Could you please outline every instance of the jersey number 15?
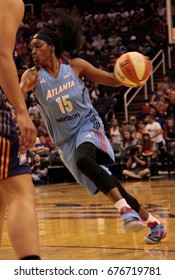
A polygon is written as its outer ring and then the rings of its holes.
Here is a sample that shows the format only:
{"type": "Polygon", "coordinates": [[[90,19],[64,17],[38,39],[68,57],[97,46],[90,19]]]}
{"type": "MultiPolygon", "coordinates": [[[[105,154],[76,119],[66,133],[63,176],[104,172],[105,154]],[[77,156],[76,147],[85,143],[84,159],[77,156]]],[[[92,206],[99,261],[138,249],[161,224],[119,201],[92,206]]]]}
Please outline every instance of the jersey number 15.
{"type": "Polygon", "coordinates": [[[67,112],[71,112],[73,110],[73,106],[71,101],[69,100],[67,99],[69,99],[69,95],[65,95],[61,97],[58,97],[56,100],[56,102],[57,102],[60,109],[63,114],[67,112]]]}

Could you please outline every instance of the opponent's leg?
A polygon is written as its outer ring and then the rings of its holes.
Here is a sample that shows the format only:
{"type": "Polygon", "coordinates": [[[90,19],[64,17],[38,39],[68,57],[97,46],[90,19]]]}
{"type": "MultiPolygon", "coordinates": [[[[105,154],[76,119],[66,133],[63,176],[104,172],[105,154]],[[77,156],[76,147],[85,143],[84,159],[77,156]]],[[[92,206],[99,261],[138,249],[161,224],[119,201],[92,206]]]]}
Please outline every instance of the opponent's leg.
{"type": "Polygon", "coordinates": [[[7,221],[9,237],[13,247],[19,259],[40,259],[39,254],[39,246],[38,225],[36,212],[35,191],[30,174],[23,174],[18,176],[10,177],[3,181],[3,189],[7,199],[8,207],[7,221]]]}
{"type": "Polygon", "coordinates": [[[6,200],[4,196],[3,191],[1,184],[0,182],[0,245],[1,247],[2,238],[3,228],[5,217],[6,209],[7,205],[6,200]]]}

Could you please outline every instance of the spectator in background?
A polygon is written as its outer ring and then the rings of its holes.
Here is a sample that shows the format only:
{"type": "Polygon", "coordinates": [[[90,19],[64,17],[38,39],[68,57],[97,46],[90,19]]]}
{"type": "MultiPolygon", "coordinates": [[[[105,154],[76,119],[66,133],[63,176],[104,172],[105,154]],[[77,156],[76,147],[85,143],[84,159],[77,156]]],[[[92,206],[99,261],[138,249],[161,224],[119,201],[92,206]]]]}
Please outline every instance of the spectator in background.
{"type": "Polygon", "coordinates": [[[139,12],[141,13],[136,12],[136,14],[135,12],[131,18],[131,15],[129,20],[130,26],[130,33],[135,35],[138,39],[139,37],[139,41],[141,41],[144,35],[143,30],[145,29],[146,23],[145,16],[145,12],[143,11],[139,12]]]}
{"type": "Polygon", "coordinates": [[[109,137],[111,144],[120,144],[122,140],[123,137],[122,136],[123,131],[121,127],[120,127],[117,119],[115,118],[114,117],[111,121],[111,125],[109,131],[109,137]]]}
{"type": "Polygon", "coordinates": [[[146,127],[146,131],[150,136],[151,141],[154,143],[154,147],[153,148],[157,153],[163,168],[165,167],[165,140],[163,136],[163,131],[159,122],[155,121],[155,119],[153,115],[149,115],[145,118],[145,122],[147,123],[146,127]]]}
{"type": "Polygon", "coordinates": [[[165,120],[164,116],[159,115],[157,109],[156,111],[156,107],[153,106],[155,105],[150,104],[150,111],[148,115],[152,115],[154,117],[155,121],[156,121],[161,125],[159,126],[163,127],[165,120]]]}
{"type": "Polygon", "coordinates": [[[143,135],[146,131],[146,126],[144,121],[143,120],[139,120],[137,125],[138,127],[138,131],[143,135]]]}
{"type": "Polygon", "coordinates": [[[41,158],[40,154],[36,153],[34,156],[33,163],[31,167],[32,174],[32,178],[33,182],[37,184],[40,183],[44,183],[46,181],[46,177],[48,173],[48,166],[46,162],[41,160],[41,158]]]}
{"type": "Polygon", "coordinates": [[[73,16],[80,16],[80,11],[77,5],[75,4],[73,4],[71,8],[71,13],[75,15],[73,16]]]}
{"type": "Polygon", "coordinates": [[[28,109],[28,112],[32,120],[33,120],[33,116],[37,114],[38,114],[39,111],[37,106],[36,103],[35,99],[31,99],[31,103],[28,109]]]}
{"type": "Polygon", "coordinates": [[[112,50],[113,50],[109,43],[108,39],[106,40],[105,41],[104,45],[101,49],[101,55],[107,56],[108,54],[109,56],[112,50]]]}
{"type": "Polygon", "coordinates": [[[46,136],[45,137],[46,141],[50,146],[50,151],[54,150],[55,149],[55,145],[49,135],[48,135],[46,136]]]}
{"type": "Polygon", "coordinates": [[[166,101],[164,96],[161,96],[159,101],[155,102],[153,103],[155,104],[150,104],[155,108],[157,116],[159,117],[159,123],[160,121],[160,117],[164,123],[164,119],[165,115],[168,105],[168,103],[166,101]]]}
{"type": "Polygon", "coordinates": [[[29,54],[28,49],[27,47],[23,47],[20,49],[20,53],[17,57],[15,61],[16,64],[18,68],[20,68],[24,67],[25,64],[26,68],[27,70],[27,67],[31,67],[30,63],[31,63],[30,57],[29,54]]]}
{"type": "Polygon", "coordinates": [[[46,141],[46,137],[44,135],[40,135],[39,137],[40,143],[36,143],[34,147],[30,149],[30,151],[36,153],[40,153],[40,154],[44,152],[50,152],[51,148],[50,144],[47,142],[46,141]]]}
{"type": "Polygon", "coordinates": [[[129,120],[130,124],[131,125],[135,125],[136,127],[137,123],[137,119],[136,116],[130,116],[129,120]]]}
{"type": "Polygon", "coordinates": [[[121,16],[118,12],[115,19],[115,20],[113,24],[114,27],[115,25],[115,29],[118,33],[119,32],[122,24],[121,25],[122,20],[121,16]]]}
{"type": "Polygon", "coordinates": [[[142,106],[141,119],[144,119],[146,115],[150,114],[150,105],[151,105],[149,101],[150,100],[146,100],[146,101],[142,106]]]}
{"type": "Polygon", "coordinates": [[[166,94],[171,87],[172,85],[172,83],[171,79],[169,75],[165,74],[164,76],[163,74],[162,80],[162,84],[163,90],[166,94]]]}
{"type": "Polygon", "coordinates": [[[53,12],[51,11],[53,11],[51,6],[50,5],[48,0],[47,3],[46,1],[43,5],[42,3],[41,10],[41,15],[43,15],[47,16],[53,12]]]}
{"type": "Polygon", "coordinates": [[[139,49],[139,44],[140,46],[138,39],[137,41],[137,37],[134,35],[133,34],[130,38],[128,45],[128,51],[138,51],[139,49]]]}
{"type": "Polygon", "coordinates": [[[126,9],[125,6],[121,6],[119,10],[119,14],[120,14],[122,19],[125,19],[129,17],[129,13],[126,9]]]}
{"type": "Polygon", "coordinates": [[[45,27],[46,19],[45,15],[41,15],[40,18],[41,19],[36,20],[36,24],[37,30],[41,30],[45,27]]]}
{"type": "Polygon", "coordinates": [[[116,31],[113,30],[111,33],[111,34],[108,39],[109,43],[110,46],[114,48],[118,43],[120,39],[121,40],[122,40],[121,36],[118,35],[116,31]]]}
{"type": "Polygon", "coordinates": [[[158,15],[161,19],[162,18],[166,15],[166,8],[164,4],[164,3],[165,2],[160,0],[158,3],[157,12],[158,10],[158,15]]]}
{"type": "Polygon", "coordinates": [[[84,10],[83,12],[83,16],[84,24],[85,26],[91,22],[93,21],[93,16],[91,12],[87,10],[84,10]]]}
{"type": "Polygon", "coordinates": [[[114,72],[114,68],[116,61],[116,56],[113,54],[112,53],[109,57],[109,63],[108,63],[106,68],[107,68],[108,71],[113,73],[114,72]]]}
{"type": "Polygon", "coordinates": [[[142,153],[142,146],[137,147],[133,148],[130,150],[130,154],[128,159],[126,163],[126,169],[124,169],[122,173],[123,173],[124,176],[136,179],[142,179],[147,178],[148,175],[150,175],[150,167],[149,169],[150,162],[148,159],[148,157],[144,157],[142,153]]]}
{"type": "Polygon", "coordinates": [[[122,19],[119,29],[119,31],[121,35],[122,38],[126,38],[126,36],[127,36],[129,31],[128,18],[123,18],[125,19],[122,19]]]}
{"type": "Polygon", "coordinates": [[[137,4],[133,6],[130,11],[130,15],[131,17],[135,15],[136,14],[141,14],[139,13],[144,12],[144,9],[137,4]]]}
{"type": "Polygon", "coordinates": [[[173,120],[168,118],[166,121],[166,123],[164,129],[164,135],[166,142],[166,148],[169,155],[168,160],[172,161],[173,164],[175,164],[174,160],[175,150],[175,124],[173,120]]]}
{"type": "Polygon", "coordinates": [[[154,40],[157,44],[157,50],[161,49],[166,43],[166,27],[164,22],[163,19],[157,18],[159,19],[155,19],[155,21],[153,21],[154,26],[154,30],[153,37],[154,35],[154,40]]]}
{"type": "Polygon", "coordinates": [[[55,10],[56,9],[60,8],[61,4],[61,1],[59,0],[54,0],[52,4],[52,6],[55,10]]]}
{"type": "Polygon", "coordinates": [[[164,136],[165,140],[174,139],[175,139],[175,124],[173,120],[174,119],[168,118],[166,121],[164,128],[164,136]]]}
{"type": "Polygon", "coordinates": [[[96,36],[95,37],[92,42],[91,46],[93,47],[97,54],[99,54],[101,50],[104,46],[105,44],[105,40],[103,36],[101,35],[103,34],[99,34],[96,36]]]}
{"type": "Polygon", "coordinates": [[[174,122],[175,120],[175,103],[170,103],[167,108],[166,113],[166,118],[172,118],[174,122]]]}
{"type": "Polygon", "coordinates": [[[173,82],[171,88],[167,91],[169,103],[175,103],[175,82],[173,82]]]}
{"type": "Polygon", "coordinates": [[[93,100],[94,98],[96,102],[97,102],[100,95],[99,86],[97,83],[93,83],[92,88],[90,92],[90,96],[93,100]]]}
{"type": "Polygon", "coordinates": [[[160,99],[163,95],[166,99],[167,98],[167,94],[166,96],[165,91],[163,87],[163,83],[162,82],[158,82],[156,88],[156,89],[153,93],[151,97],[150,103],[153,104],[156,102],[160,101],[160,99]]]}
{"type": "Polygon", "coordinates": [[[139,52],[140,52],[146,56],[150,57],[151,59],[156,53],[156,46],[157,46],[153,39],[152,39],[150,35],[147,34],[147,36],[146,34],[143,40],[140,44],[139,49],[138,47],[139,52]]]}
{"type": "Polygon", "coordinates": [[[95,49],[90,45],[92,44],[87,43],[86,45],[84,54],[90,56],[94,56],[96,52],[95,53],[95,49]]]}
{"type": "Polygon", "coordinates": [[[110,32],[113,27],[113,26],[112,22],[111,22],[106,14],[105,14],[103,18],[104,19],[102,19],[98,21],[96,21],[96,29],[100,31],[102,33],[103,33],[106,38],[108,38],[108,36],[110,32]]]}
{"type": "Polygon", "coordinates": [[[18,42],[16,48],[17,52],[17,56],[20,56],[22,53],[24,48],[27,49],[28,47],[28,46],[27,42],[24,41],[24,37],[23,36],[19,36],[18,38],[18,42]]]}
{"type": "Polygon", "coordinates": [[[142,150],[142,154],[145,156],[151,156],[156,157],[157,155],[158,154],[154,151],[153,147],[154,149],[154,144],[151,140],[150,134],[148,133],[143,133],[141,142],[142,150]]]}
{"type": "Polygon", "coordinates": [[[121,123],[121,127],[123,131],[124,133],[124,131],[128,131],[129,129],[129,122],[127,121],[122,121],[121,123]]]}
{"type": "Polygon", "coordinates": [[[102,10],[99,10],[96,14],[95,12],[94,19],[96,22],[103,20],[104,16],[104,14],[102,10]]]}
{"type": "Polygon", "coordinates": [[[130,125],[130,132],[132,133],[132,137],[139,143],[141,143],[142,137],[142,133],[141,135],[140,130],[139,132],[136,125],[130,125]]]}
{"type": "Polygon", "coordinates": [[[37,134],[38,136],[43,135],[46,137],[48,136],[48,134],[46,126],[42,118],[40,118],[40,123],[37,129],[37,134]]]}
{"type": "Polygon", "coordinates": [[[155,145],[154,149],[157,150],[161,150],[162,146],[163,147],[165,142],[163,136],[163,131],[160,125],[155,119],[153,115],[147,115],[146,119],[145,117],[146,127],[146,134],[147,132],[150,136],[152,142],[153,141],[155,145]]]}
{"type": "Polygon", "coordinates": [[[113,53],[118,57],[127,52],[127,48],[123,43],[122,39],[118,41],[116,45],[112,50],[112,54],[113,53]]]}
{"type": "Polygon", "coordinates": [[[136,139],[133,138],[135,137],[133,137],[131,132],[129,131],[124,131],[123,134],[123,138],[121,142],[120,146],[123,152],[123,157],[124,161],[127,161],[128,157],[130,153],[130,149],[133,147],[135,147],[138,143],[136,139]]]}
{"type": "Polygon", "coordinates": [[[41,118],[39,113],[37,113],[33,115],[33,122],[36,128],[38,128],[40,124],[40,120],[41,118]]]}
{"type": "Polygon", "coordinates": [[[115,12],[114,8],[110,8],[108,13],[107,14],[107,15],[111,22],[114,22],[116,18],[117,13],[115,12]]]}

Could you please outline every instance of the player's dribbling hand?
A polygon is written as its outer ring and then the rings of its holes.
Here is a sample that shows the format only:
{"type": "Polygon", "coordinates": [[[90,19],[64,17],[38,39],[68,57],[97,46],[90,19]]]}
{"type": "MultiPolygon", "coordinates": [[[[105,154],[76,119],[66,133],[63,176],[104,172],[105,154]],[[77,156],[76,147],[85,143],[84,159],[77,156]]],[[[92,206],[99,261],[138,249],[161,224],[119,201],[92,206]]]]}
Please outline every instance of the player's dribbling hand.
{"type": "Polygon", "coordinates": [[[19,144],[27,149],[29,149],[34,146],[35,142],[36,142],[37,132],[35,127],[30,117],[26,111],[21,114],[17,114],[17,122],[19,126],[20,136],[20,142],[19,144]]]}

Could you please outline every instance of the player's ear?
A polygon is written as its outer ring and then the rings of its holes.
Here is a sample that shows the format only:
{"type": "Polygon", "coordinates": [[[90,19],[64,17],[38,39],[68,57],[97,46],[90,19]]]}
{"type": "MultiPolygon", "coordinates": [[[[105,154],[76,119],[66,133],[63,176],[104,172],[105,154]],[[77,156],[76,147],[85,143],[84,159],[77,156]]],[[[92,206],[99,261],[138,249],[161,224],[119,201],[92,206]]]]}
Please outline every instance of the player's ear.
{"type": "Polygon", "coordinates": [[[50,44],[50,49],[53,51],[55,51],[55,46],[51,45],[50,44]]]}

